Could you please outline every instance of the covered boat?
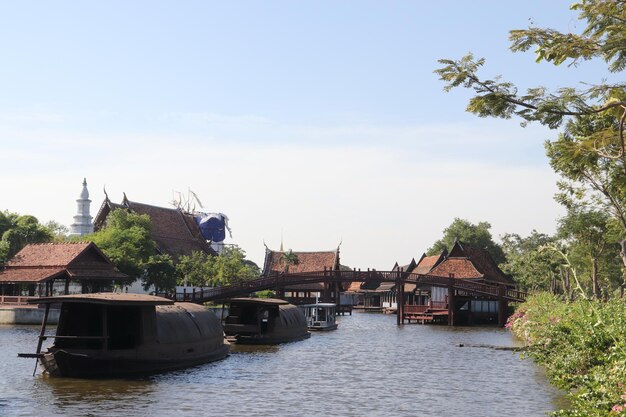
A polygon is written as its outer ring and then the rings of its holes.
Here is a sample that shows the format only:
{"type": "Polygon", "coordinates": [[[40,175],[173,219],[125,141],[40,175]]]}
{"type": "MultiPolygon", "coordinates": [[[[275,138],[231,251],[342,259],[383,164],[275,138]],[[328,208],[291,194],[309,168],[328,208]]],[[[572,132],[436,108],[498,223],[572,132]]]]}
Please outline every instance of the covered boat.
{"type": "Polygon", "coordinates": [[[276,344],[299,340],[310,337],[307,327],[306,319],[302,310],[284,300],[267,298],[235,298],[225,301],[229,306],[228,316],[224,318],[224,331],[229,341],[244,344],[276,344]]]}
{"type": "Polygon", "coordinates": [[[336,322],[336,304],[332,303],[316,303],[314,304],[308,304],[299,306],[304,311],[307,322],[308,329],[315,331],[325,331],[337,329],[338,326],[336,322]]]}
{"type": "Polygon", "coordinates": [[[152,373],[182,368],[221,359],[228,355],[229,347],[224,340],[220,319],[212,312],[198,305],[190,303],[177,303],[164,298],[140,294],[96,293],[40,298],[31,302],[45,305],[46,309],[36,354],[18,354],[22,357],[36,357],[46,371],[53,376],[76,377],[106,377],[152,373]],[[61,309],[56,335],[46,335],[46,321],[51,304],[61,304],[61,309]],[[43,341],[54,337],[54,343],[45,352],[41,352],[43,341]]]}

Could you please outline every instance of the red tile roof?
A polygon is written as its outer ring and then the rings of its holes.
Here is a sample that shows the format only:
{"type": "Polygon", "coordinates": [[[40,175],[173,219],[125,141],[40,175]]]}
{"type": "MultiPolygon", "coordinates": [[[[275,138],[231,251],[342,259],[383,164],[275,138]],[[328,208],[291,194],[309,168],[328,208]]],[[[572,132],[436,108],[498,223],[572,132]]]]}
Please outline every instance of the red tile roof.
{"type": "MultiPolygon", "coordinates": [[[[289,265],[289,269],[288,273],[302,273],[323,271],[324,269],[331,270],[339,270],[339,250],[332,251],[302,252],[292,251],[297,257],[299,263],[289,265]]],[[[266,256],[263,271],[263,275],[268,275],[276,272],[280,273],[285,271],[284,257],[286,252],[274,251],[266,249],[266,256]]],[[[322,291],[324,288],[324,283],[319,282],[317,283],[312,283],[293,285],[288,285],[284,288],[288,290],[299,290],[322,291]]]]}
{"type": "Polygon", "coordinates": [[[0,272],[0,282],[7,283],[37,283],[61,277],[66,277],[72,279],[125,279],[129,277],[117,271],[114,266],[98,248],[94,243],[86,242],[79,242],[75,243],[52,243],[27,245],[10,260],[6,264],[6,269],[0,272]]]}
{"type": "Polygon", "coordinates": [[[0,273],[0,283],[36,283],[45,281],[59,277],[65,273],[65,269],[61,268],[26,268],[24,269],[7,269],[1,272],[0,273]]]}
{"type": "Polygon", "coordinates": [[[66,267],[91,244],[88,242],[81,242],[77,243],[57,243],[31,244],[26,246],[11,259],[6,263],[7,267],[66,267]]]}
{"type": "MultiPolygon", "coordinates": [[[[338,270],[339,266],[339,250],[332,251],[304,252],[292,252],[298,259],[298,263],[289,265],[289,273],[300,273],[322,271],[326,268],[332,270],[338,270]]],[[[267,250],[265,262],[263,271],[263,275],[267,275],[273,272],[285,272],[284,256],[285,252],[267,250]]]]}
{"type": "Polygon", "coordinates": [[[439,265],[430,271],[429,275],[432,275],[446,277],[452,277],[462,279],[481,278],[484,276],[475,267],[469,259],[457,258],[448,258],[439,265]]]}
{"type": "Polygon", "coordinates": [[[448,277],[452,276],[459,279],[482,279],[488,282],[496,282],[514,285],[514,281],[508,276],[502,272],[486,250],[475,248],[457,241],[447,257],[438,265],[431,270],[428,274],[438,276],[448,277]]]}
{"type": "Polygon", "coordinates": [[[428,274],[434,266],[435,266],[439,263],[438,261],[442,260],[442,254],[438,255],[428,256],[423,255],[415,268],[410,272],[418,274],[428,274]]]}

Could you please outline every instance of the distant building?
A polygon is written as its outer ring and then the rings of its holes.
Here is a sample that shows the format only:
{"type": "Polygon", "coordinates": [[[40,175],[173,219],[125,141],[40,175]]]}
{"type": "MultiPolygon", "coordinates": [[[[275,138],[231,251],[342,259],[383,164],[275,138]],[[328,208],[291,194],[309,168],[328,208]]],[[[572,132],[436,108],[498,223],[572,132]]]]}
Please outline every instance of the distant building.
{"type": "Polygon", "coordinates": [[[130,201],[124,193],[122,204],[111,203],[107,195],[94,220],[94,227],[96,231],[105,226],[107,217],[112,210],[123,209],[139,214],[145,214],[150,217],[152,226],[151,231],[151,237],[156,242],[158,251],[163,254],[168,254],[175,260],[183,255],[191,256],[193,252],[201,252],[213,255],[217,255],[202,234],[198,225],[193,215],[177,208],[166,208],[130,201]]]}
{"type": "Polygon", "coordinates": [[[83,182],[83,187],[79,199],[76,200],[77,204],[77,214],[73,217],[75,222],[71,225],[70,232],[70,236],[82,236],[88,234],[93,233],[94,227],[90,213],[90,205],[91,201],[89,198],[89,193],[87,187],[86,177],[83,182]]]}
{"type": "MultiPolygon", "coordinates": [[[[330,251],[292,252],[297,259],[296,263],[288,263],[285,256],[288,252],[282,250],[278,251],[273,251],[266,247],[266,253],[262,276],[266,276],[276,273],[287,273],[292,274],[324,271],[325,269],[331,271],[338,271],[340,267],[340,257],[339,248],[330,251]]],[[[295,304],[303,304],[315,302],[317,298],[320,301],[332,301],[339,302],[340,293],[345,290],[340,283],[334,283],[312,282],[311,283],[290,285],[286,281],[284,288],[284,298],[288,301],[295,304]]]]}
{"type": "Polygon", "coordinates": [[[0,295],[9,296],[47,296],[77,293],[87,293],[111,290],[115,282],[120,283],[128,279],[128,275],[118,272],[110,261],[94,243],[86,242],[76,243],[57,243],[31,244],[27,245],[11,259],[6,263],[4,271],[0,271],[0,295]]]}

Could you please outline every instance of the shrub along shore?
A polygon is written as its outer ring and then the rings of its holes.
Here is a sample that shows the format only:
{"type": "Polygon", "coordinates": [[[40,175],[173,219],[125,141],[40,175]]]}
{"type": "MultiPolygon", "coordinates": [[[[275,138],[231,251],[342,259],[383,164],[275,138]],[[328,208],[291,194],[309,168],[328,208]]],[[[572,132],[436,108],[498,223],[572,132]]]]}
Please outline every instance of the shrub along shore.
{"type": "Polygon", "coordinates": [[[558,296],[546,293],[531,296],[509,319],[507,325],[513,333],[527,343],[528,349],[524,354],[545,368],[551,383],[566,392],[570,403],[570,409],[554,412],[555,416],[626,416],[626,304],[623,299],[615,299],[608,301],[586,300],[582,299],[566,303],[558,296]]]}

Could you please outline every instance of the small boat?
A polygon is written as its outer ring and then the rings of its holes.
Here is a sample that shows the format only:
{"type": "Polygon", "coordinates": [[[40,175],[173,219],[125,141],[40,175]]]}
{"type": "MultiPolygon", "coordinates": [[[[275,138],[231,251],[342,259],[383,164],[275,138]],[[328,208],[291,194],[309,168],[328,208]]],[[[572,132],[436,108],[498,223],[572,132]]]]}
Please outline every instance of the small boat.
{"type": "Polygon", "coordinates": [[[283,300],[267,298],[234,298],[225,301],[229,306],[228,316],[223,319],[224,331],[229,342],[241,344],[256,344],[269,345],[295,341],[311,337],[307,329],[307,323],[303,311],[297,307],[283,300]]]}
{"type": "Polygon", "coordinates": [[[303,309],[307,322],[308,329],[314,331],[325,331],[337,329],[338,325],[336,322],[336,304],[332,303],[316,303],[312,304],[300,305],[299,307],[303,309]]]}
{"type": "Polygon", "coordinates": [[[95,377],[112,377],[154,373],[193,366],[221,359],[228,355],[229,345],[224,339],[220,321],[216,314],[198,305],[190,303],[178,303],[164,298],[141,294],[95,293],[40,298],[29,301],[33,304],[44,304],[46,308],[36,353],[32,354],[17,354],[21,357],[35,357],[47,373],[53,376],[90,378],[95,377]],[[55,335],[46,335],[46,321],[51,304],[60,304],[60,317],[55,335]],[[54,344],[42,353],[43,341],[54,337],[54,344]]]}

